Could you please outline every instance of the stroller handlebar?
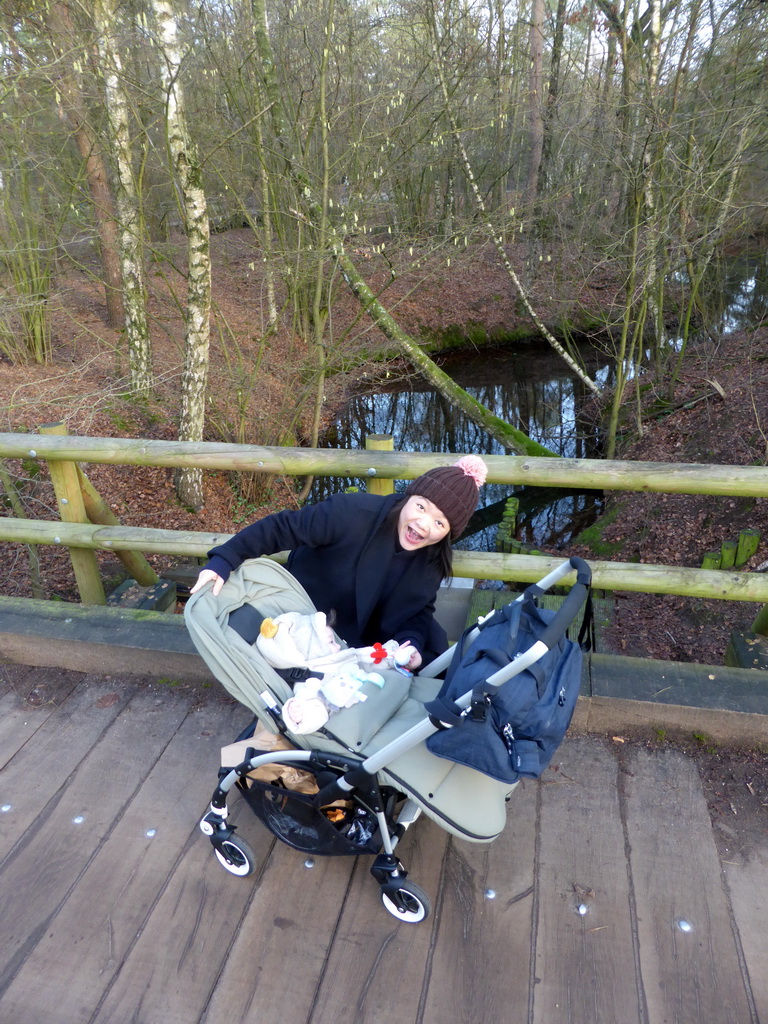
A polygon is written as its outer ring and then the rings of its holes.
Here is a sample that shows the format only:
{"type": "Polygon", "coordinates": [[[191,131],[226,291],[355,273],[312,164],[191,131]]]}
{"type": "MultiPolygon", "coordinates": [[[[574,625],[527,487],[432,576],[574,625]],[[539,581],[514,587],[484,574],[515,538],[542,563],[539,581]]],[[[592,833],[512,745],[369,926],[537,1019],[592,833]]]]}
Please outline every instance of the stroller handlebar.
{"type": "MultiPolygon", "coordinates": [[[[556,635],[554,629],[556,623],[561,634],[551,642],[553,646],[557,643],[577,613],[587,594],[582,591],[591,585],[592,572],[588,563],[579,557],[574,556],[564,561],[533,585],[540,592],[544,592],[575,570],[577,574],[577,581],[571,592],[578,587],[577,594],[581,595],[579,599],[566,600],[551,625],[550,639],[556,635]]],[[[441,654],[420,672],[419,676],[433,678],[445,671],[451,662],[456,644],[441,654]]],[[[521,594],[516,600],[521,601],[525,595],[521,594]]],[[[474,633],[469,640],[474,638],[474,633]]]]}

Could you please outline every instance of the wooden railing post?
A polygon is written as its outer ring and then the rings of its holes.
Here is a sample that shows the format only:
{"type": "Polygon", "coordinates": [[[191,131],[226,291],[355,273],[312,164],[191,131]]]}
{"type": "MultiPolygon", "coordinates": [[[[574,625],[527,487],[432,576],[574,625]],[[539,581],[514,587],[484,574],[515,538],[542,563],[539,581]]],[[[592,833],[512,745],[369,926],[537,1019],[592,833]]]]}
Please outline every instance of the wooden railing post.
{"type": "MultiPolygon", "coordinates": [[[[71,523],[88,523],[80,487],[76,462],[56,461],[49,461],[48,466],[58,505],[61,521],[71,523]]],[[[82,605],[106,604],[106,598],[94,550],[69,546],[69,551],[82,605]]],[[[40,425],[39,432],[43,434],[67,435],[67,429],[63,422],[40,425]]]]}
{"type": "MultiPolygon", "coordinates": [[[[366,450],[371,451],[394,451],[393,439],[393,435],[373,434],[366,436],[366,450]]],[[[390,478],[381,478],[369,477],[367,485],[367,489],[369,493],[382,495],[388,495],[394,493],[394,481],[390,478]]]]}
{"type": "MultiPolygon", "coordinates": [[[[85,474],[83,470],[78,465],[77,472],[86,515],[89,521],[96,525],[119,526],[120,522],[85,474]]],[[[147,587],[153,586],[159,582],[159,577],[147,560],[140,552],[122,551],[114,552],[132,577],[140,586],[147,587]]]]}

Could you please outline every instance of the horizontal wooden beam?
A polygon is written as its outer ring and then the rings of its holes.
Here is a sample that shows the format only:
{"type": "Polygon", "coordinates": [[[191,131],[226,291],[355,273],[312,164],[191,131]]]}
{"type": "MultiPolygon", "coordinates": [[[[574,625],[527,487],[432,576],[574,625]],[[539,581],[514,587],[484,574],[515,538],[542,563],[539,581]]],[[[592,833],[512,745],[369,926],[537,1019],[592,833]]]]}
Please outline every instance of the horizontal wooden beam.
{"type": "MultiPolygon", "coordinates": [[[[257,472],[287,475],[345,476],[412,480],[431,467],[452,464],[461,453],[446,454],[273,447],[202,442],[187,442],[75,436],[49,437],[36,434],[0,433],[0,457],[125,465],[143,465],[257,472]]],[[[495,483],[568,488],[768,497],[768,467],[566,459],[519,456],[483,455],[488,467],[488,482],[495,483]]]]}
{"type": "MultiPolygon", "coordinates": [[[[0,539],[27,544],[55,544],[117,551],[129,550],[185,556],[204,557],[208,550],[230,538],[232,534],[163,530],[124,526],[105,526],[8,518],[0,518],[0,539]]],[[[768,574],[762,574],[635,563],[591,561],[594,586],[599,589],[676,595],[764,603],[768,602],[768,574]]],[[[461,577],[502,580],[527,583],[537,581],[564,560],[552,557],[457,551],[454,555],[454,574],[461,577]]],[[[275,558],[285,561],[285,552],[275,558]]],[[[569,576],[564,583],[574,582],[569,576]]]]}

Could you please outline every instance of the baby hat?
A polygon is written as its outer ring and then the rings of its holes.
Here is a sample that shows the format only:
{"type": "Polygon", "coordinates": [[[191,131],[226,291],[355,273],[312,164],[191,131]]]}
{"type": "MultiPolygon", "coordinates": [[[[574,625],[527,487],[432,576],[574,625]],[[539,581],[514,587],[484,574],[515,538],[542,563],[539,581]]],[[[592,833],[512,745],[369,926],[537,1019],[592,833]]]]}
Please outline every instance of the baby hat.
{"type": "Polygon", "coordinates": [[[464,530],[478,503],[479,489],[486,479],[487,468],[481,457],[469,455],[463,457],[451,466],[440,467],[430,470],[408,484],[405,492],[407,496],[419,495],[433,503],[449,521],[451,541],[457,539],[464,530]]]}

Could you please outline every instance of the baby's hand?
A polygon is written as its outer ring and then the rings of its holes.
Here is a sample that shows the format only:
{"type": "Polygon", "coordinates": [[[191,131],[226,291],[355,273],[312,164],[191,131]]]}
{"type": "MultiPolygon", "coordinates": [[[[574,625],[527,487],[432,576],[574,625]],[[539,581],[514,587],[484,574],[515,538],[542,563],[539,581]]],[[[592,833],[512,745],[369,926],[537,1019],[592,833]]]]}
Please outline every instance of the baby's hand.
{"type": "Polygon", "coordinates": [[[213,581],[213,585],[212,592],[213,596],[218,596],[223,586],[224,582],[223,578],[213,571],[208,569],[203,569],[200,573],[196,582],[190,590],[190,594],[194,594],[204,586],[208,582],[213,581]]]}
{"type": "Polygon", "coordinates": [[[419,668],[422,662],[422,657],[416,648],[408,641],[398,647],[394,654],[395,663],[399,666],[406,668],[410,671],[414,671],[419,668]]]}

